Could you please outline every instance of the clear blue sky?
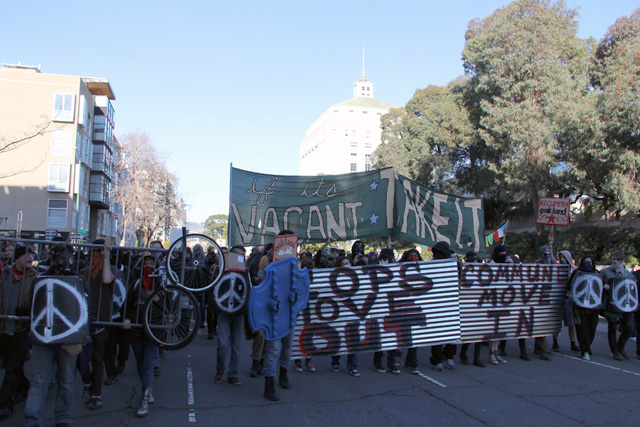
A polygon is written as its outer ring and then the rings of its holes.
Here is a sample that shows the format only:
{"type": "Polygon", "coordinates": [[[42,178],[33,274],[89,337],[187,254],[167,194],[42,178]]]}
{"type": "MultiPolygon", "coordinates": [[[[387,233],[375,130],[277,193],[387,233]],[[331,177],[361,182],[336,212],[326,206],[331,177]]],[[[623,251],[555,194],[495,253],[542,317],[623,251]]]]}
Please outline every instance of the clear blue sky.
{"type": "MultiPolygon", "coordinates": [[[[309,126],[329,107],[352,97],[352,84],[360,79],[362,44],[366,44],[366,77],[375,84],[375,98],[403,107],[418,88],[446,84],[463,73],[461,58],[466,27],[470,19],[487,17],[508,1],[481,0],[443,1],[370,1],[328,0],[320,2],[288,1],[256,1],[234,2],[210,1],[103,1],[5,1],[0,16],[0,62],[40,65],[45,73],[109,78],[117,98],[114,102],[117,136],[136,130],[148,132],[156,148],[166,155],[168,168],[180,178],[180,190],[189,206],[188,220],[203,221],[211,214],[228,214],[229,166],[265,173],[294,175],[298,173],[298,146],[309,126]]],[[[568,7],[580,7],[579,36],[601,38],[618,17],[629,16],[638,5],[637,1],[568,0],[568,7]]]]}

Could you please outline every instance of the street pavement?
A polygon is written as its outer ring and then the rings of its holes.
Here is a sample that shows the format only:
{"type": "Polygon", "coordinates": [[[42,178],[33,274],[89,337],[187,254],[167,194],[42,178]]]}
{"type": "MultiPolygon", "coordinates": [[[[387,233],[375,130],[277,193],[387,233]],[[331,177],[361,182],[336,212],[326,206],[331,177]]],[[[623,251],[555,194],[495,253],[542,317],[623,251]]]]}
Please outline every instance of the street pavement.
{"type": "MultiPolygon", "coordinates": [[[[517,342],[507,344],[507,365],[488,365],[488,348],[483,346],[482,357],[488,367],[463,366],[456,355],[456,369],[434,372],[428,362],[429,348],[421,348],[418,352],[421,374],[413,375],[403,368],[401,374],[379,373],[373,369],[371,353],[358,354],[360,378],[348,376],[345,357],[341,358],[342,366],[339,374],[330,370],[330,357],[315,357],[316,373],[289,371],[293,389],[283,390],[278,387],[280,402],[269,402],[263,396],[264,378],[249,378],[250,342],[244,342],[240,365],[240,385],[214,384],[216,341],[207,340],[206,329],[202,329],[192,344],[181,350],[166,353],[153,389],[156,402],[145,419],[134,417],[141,392],[132,354],[122,375],[114,385],[103,387],[103,407],[96,411],[87,410],[81,402],[82,384],[77,377],[75,393],[77,397],[72,409],[74,426],[189,426],[193,425],[240,426],[251,425],[262,426],[421,426],[436,425],[459,426],[640,426],[640,360],[635,357],[636,343],[630,341],[626,348],[633,359],[615,362],[609,352],[606,337],[606,322],[600,322],[591,361],[582,361],[578,354],[569,350],[569,338],[564,327],[560,339],[560,351],[549,362],[533,356],[533,339],[527,340],[531,362],[520,360],[517,342]]],[[[21,426],[24,403],[20,403],[10,418],[0,424],[9,426],[21,426]]],[[[49,392],[44,425],[53,425],[53,390],[49,392]]]]}

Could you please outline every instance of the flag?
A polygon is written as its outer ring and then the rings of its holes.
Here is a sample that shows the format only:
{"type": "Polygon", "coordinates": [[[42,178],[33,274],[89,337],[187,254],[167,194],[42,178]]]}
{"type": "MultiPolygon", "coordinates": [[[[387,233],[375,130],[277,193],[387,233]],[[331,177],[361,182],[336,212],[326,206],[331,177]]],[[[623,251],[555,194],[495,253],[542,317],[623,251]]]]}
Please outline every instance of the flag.
{"type": "Polygon", "coordinates": [[[486,246],[488,247],[493,245],[498,242],[505,236],[507,227],[508,225],[508,220],[507,222],[492,234],[486,236],[486,246]]]}

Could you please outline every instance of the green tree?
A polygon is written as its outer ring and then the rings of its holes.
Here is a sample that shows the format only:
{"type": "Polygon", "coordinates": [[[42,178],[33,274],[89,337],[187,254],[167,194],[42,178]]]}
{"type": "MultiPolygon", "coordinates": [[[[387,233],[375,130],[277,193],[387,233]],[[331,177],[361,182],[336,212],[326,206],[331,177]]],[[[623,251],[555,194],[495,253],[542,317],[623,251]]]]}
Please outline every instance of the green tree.
{"type": "Polygon", "coordinates": [[[471,78],[469,89],[472,119],[487,150],[486,162],[490,170],[498,176],[498,184],[512,194],[528,194],[535,207],[540,193],[555,195],[567,185],[562,179],[563,167],[558,136],[559,117],[570,102],[583,95],[588,84],[588,43],[577,37],[577,11],[566,8],[563,1],[553,3],[547,0],[517,0],[484,19],[471,21],[466,34],[466,42],[463,52],[464,69],[471,78]]]}
{"type": "Polygon", "coordinates": [[[220,214],[216,214],[208,217],[205,222],[204,231],[205,235],[209,236],[215,239],[227,239],[228,219],[228,215],[220,214]]]}

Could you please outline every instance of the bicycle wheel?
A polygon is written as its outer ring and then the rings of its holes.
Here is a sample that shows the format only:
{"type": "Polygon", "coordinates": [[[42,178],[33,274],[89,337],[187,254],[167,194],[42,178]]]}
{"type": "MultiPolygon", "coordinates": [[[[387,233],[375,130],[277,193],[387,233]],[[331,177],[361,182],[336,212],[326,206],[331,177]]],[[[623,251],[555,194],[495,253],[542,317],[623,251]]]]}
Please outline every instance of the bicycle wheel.
{"type": "Polygon", "coordinates": [[[194,295],[189,291],[174,285],[169,285],[153,292],[148,298],[144,306],[143,326],[146,335],[159,346],[169,350],[175,350],[185,347],[194,339],[199,329],[200,315],[199,305],[194,295]]]}
{"type": "Polygon", "coordinates": [[[216,284],[220,279],[224,270],[224,259],[220,248],[215,241],[207,236],[200,234],[187,234],[174,242],[169,248],[166,260],[167,276],[172,283],[193,292],[199,292],[207,290],[216,284]],[[208,250],[206,256],[194,256],[194,248],[198,245],[208,250]]]}

